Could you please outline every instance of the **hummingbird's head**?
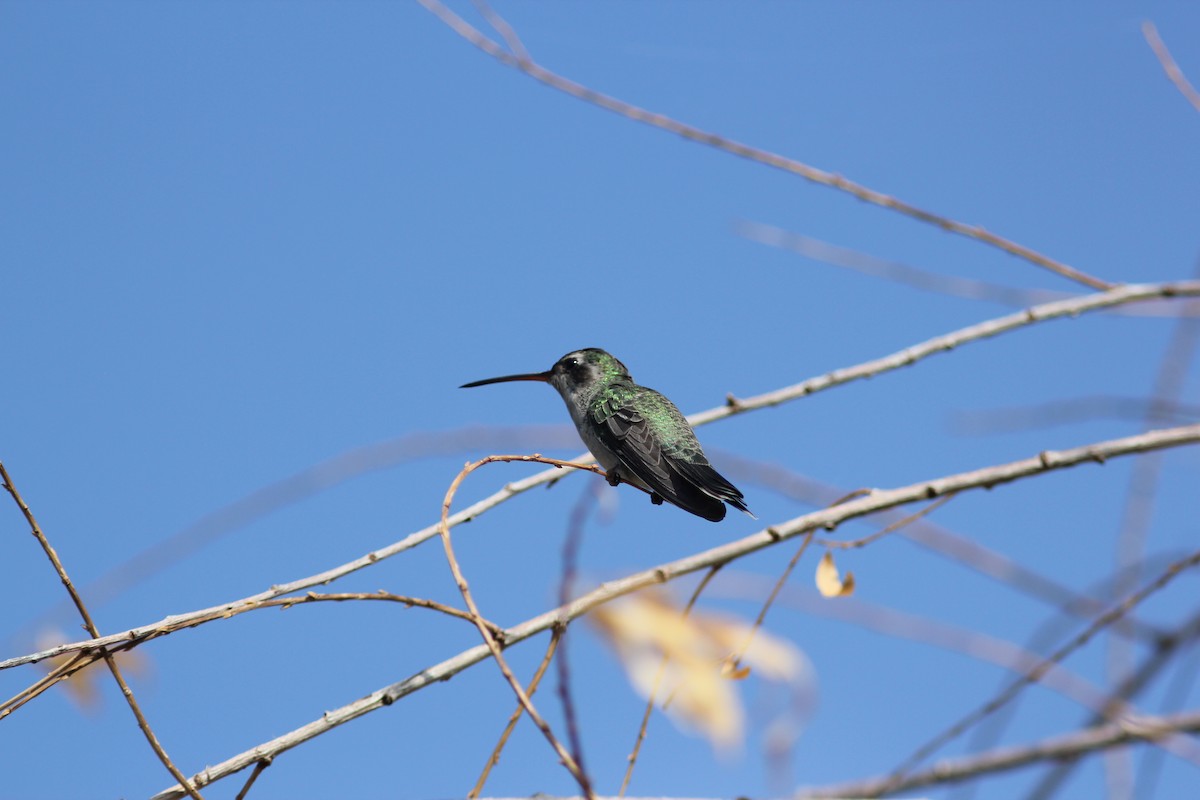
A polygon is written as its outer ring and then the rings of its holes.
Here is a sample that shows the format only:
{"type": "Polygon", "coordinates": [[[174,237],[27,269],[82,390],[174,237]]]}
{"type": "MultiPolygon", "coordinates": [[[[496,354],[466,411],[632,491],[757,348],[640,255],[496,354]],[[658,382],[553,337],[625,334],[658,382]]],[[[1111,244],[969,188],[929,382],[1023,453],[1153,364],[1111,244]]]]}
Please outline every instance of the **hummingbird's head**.
{"type": "Polygon", "coordinates": [[[607,384],[615,380],[622,379],[631,380],[629,373],[624,364],[607,352],[598,348],[585,348],[567,354],[560,358],[546,374],[546,380],[562,394],[573,393],[580,390],[607,384]]]}
{"type": "Polygon", "coordinates": [[[563,355],[547,372],[511,375],[467,383],[462,388],[468,388],[502,382],[517,381],[535,381],[548,383],[556,389],[564,399],[570,402],[590,397],[598,388],[620,379],[631,380],[628,370],[620,361],[602,349],[596,348],[586,348],[563,355]]]}

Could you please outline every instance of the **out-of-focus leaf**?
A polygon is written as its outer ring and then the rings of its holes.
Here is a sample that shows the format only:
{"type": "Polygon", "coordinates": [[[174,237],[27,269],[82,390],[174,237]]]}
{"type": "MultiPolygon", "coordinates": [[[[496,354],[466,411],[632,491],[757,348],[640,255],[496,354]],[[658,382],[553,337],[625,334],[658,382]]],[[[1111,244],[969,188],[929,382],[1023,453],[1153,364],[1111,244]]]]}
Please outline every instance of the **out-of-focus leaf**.
{"type": "Polygon", "coordinates": [[[604,638],[615,650],[635,689],[644,696],[654,695],[677,724],[706,736],[716,749],[728,750],[742,743],[746,716],[735,683],[751,674],[751,669],[769,680],[795,682],[812,677],[807,660],[795,646],[759,630],[743,620],[693,610],[687,617],[660,590],[648,590],[596,609],[588,618],[604,638]],[[731,657],[744,647],[745,653],[736,665],[731,657]]]}
{"type": "MultiPolygon", "coordinates": [[[[68,697],[81,711],[94,712],[99,708],[100,697],[98,682],[105,679],[109,674],[102,659],[82,669],[57,685],[64,689],[68,697]]],[[[149,671],[149,662],[143,654],[131,651],[118,653],[114,656],[122,670],[135,675],[146,675],[149,671]]],[[[43,630],[36,638],[36,649],[45,650],[70,640],[59,630],[43,630]]],[[[48,659],[38,665],[48,673],[70,660],[71,656],[63,655],[48,659]]]]}

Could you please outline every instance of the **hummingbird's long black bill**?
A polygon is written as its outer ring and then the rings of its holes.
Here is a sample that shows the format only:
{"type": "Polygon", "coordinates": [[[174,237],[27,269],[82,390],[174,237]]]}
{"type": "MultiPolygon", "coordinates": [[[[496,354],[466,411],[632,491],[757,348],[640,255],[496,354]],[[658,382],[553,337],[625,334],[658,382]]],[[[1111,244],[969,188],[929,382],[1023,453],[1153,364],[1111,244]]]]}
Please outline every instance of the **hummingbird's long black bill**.
{"type": "Polygon", "coordinates": [[[543,372],[541,373],[533,373],[512,375],[480,380],[464,384],[459,388],[471,388],[485,385],[505,382],[522,381],[549,382],[549,372],[543,372]]]}

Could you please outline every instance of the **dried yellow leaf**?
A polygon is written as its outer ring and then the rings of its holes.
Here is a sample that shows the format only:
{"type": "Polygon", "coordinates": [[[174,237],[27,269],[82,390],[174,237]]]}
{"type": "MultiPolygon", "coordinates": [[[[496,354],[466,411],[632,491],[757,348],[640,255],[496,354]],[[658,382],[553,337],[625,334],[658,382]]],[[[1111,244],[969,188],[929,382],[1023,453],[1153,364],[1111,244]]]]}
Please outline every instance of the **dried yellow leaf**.
{"type": "Polygon", "coordinates": [[[826,552],[817,566],[815,579],[817,587],[821,594],[826,597],[848,596],[853,593],[855,586],[853,573],[847,573],[845,579],[841,578],[833,559],[831,550],[826,552]]]}

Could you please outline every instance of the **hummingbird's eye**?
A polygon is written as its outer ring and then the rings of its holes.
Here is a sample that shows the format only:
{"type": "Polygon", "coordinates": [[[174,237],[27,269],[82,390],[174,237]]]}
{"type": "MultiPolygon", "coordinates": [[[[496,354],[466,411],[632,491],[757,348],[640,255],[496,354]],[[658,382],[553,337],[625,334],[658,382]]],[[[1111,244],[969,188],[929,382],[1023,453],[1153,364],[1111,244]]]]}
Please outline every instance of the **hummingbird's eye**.
{"type": "Polygon", "coordinates": [[[579,361],[575,358],[571,358],[566,361],[565,366],[569,369],[573,369],[579,366],[579,361]]]}

